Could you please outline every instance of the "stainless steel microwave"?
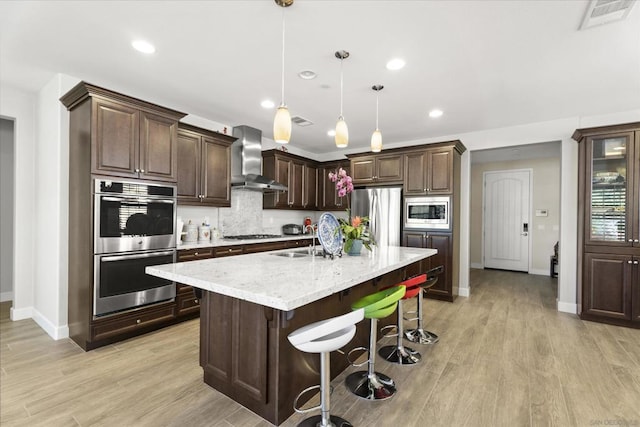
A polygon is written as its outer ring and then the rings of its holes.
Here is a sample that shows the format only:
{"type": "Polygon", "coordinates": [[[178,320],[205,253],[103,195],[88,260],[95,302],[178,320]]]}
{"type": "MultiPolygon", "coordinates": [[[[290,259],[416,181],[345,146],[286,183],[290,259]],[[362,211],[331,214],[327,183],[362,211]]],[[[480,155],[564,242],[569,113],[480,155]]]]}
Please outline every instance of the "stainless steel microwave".
{"type": "Polygon", "coordinates": [[[449,230],[451,227],[451,198],[447,196],[423,196],[421,197],[406,197],[404,204],[404,228],[409,229],[423,229],[428,230],[432,229],[441,230],[449,230]]]}

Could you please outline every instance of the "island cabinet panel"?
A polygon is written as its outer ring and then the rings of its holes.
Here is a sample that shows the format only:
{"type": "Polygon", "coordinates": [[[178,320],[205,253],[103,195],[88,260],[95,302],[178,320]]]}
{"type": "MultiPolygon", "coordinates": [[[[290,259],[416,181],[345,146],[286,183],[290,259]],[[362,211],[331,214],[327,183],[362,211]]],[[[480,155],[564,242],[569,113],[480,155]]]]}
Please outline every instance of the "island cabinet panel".
{"type": "Polygon", "coordinates": [[[576,130],[572,138],[579,142],[578,185],[578,313],[582,319],[632,327],[640,328],[640,283],[638,279],[640,271],[640,122],[576,130]]]}
{"type": "MultiPolygon", "coordinates": [[[[204,382],[230,397],[275,425],[283,423],[293,412],[292,406],[295,398],[302,390],[319,382],[320,361],[317,354],[301,352],[291,345],[286,337],[294,330],[317,321],[340,315],[350,311],[352,302],[381,289],[401,282],[407,276],[407,268],[400,268],[374,279],[288,312],[274,309],[209,292],[204,292],[201,320],[201,336],[200,365],[204,368],[204,382]]],[[[367,345],[369,334],[369,323],[364,321],[357,324],[356,335],[344,350],[367,345]]],[[[349,364],[344,356],[334,351],[331,355],[331,379],[337,377],[349,364]]],[[[379,321],[379,329],[394,322],[395,316],[389,316],[379,321]]]]}
{"type": "Polygon", "coordinates": [[[403,246],[422,248],[430,248],[439,250],[437,254],[413,265],[409,271],[409,275],[415,275],[423,273],[432,268],[442,265],[444,269],[435,285],[426,292],[425,296],[430,298],[448,301],[453,301],[457,296],[453,289],[453,251],[452,234],[448,233],[413,231],[405,231],[403,234],[403,246]]]}
{"type": "Polygon", "coordinates": [[[230,206],[231,145],[235,138],[193,126],[181,123],[178,132],[178,161],[179,167],[177,184],[178,190],[178,203],[184,205],[193,205],[226,207],[230,206]]]}

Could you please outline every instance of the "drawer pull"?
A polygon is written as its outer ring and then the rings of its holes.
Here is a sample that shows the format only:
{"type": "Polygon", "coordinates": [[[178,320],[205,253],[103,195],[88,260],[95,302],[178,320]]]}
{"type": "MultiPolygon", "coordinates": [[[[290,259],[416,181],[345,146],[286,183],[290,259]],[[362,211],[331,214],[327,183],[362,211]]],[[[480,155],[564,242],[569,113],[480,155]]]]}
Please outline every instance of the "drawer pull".
{"type": "Polygon", "coordinates": [[[136,321],[137,324],[140,324],[141,322],[140,318],[139,320],[138,318],[136,321]]]}
{"type": "Polygon", "coordinates": [[[196,252],[195,251],[194,256],[198,256],[199,254],[200,253],[196,252]]]}
{"type": "Polygon", "coordinates": [[[198,299],[194,299],[194,303],[197,304],[199,303],[198,299]]]}

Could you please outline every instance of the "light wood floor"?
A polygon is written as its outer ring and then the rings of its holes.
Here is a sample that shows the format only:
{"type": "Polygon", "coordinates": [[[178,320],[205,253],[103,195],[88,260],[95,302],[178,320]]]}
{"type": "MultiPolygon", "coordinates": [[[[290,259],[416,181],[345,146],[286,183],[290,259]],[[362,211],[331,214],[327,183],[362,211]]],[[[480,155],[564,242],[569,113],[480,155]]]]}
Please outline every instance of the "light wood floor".
{"type": "MultiPolygon", "coordinates": [[[[397,366],[378,360],[377,368],[396,380],[399,392],[393,399],[382,402],[361,401],[347,392],[342,382],[349,369],[334,380],[333,411],[359,426],[531,426],[546,425],[569,426],[640,426],[640,330],[580,321],[576,316],[556,312],[555,306],[556,279],[508,272],[471,270],[472,297],[458,298],[454,304],[426,300],[428,329],[440,334],[441,342],[432,346],[418,346],[424,358],[418,366],[397,366]]],[[[85,353],[70,340],[53,341],[31,320],[12,322],[8,319],[9,303],[2,303],[0,319],[1,362],[0,417],[2,426],[270,426],[265,421],[204,384],[198,361],[198,321],[191,321],[147,335],[85,353]]],[[[293,426],[305,416],[293,415],[284,425],[293,426]]]]}

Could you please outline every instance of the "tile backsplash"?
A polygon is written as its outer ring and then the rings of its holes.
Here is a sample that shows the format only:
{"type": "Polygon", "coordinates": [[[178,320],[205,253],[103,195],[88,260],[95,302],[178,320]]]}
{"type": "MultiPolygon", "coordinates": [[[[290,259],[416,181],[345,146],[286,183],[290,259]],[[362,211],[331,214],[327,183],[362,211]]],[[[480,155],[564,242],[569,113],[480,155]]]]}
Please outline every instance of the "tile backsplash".
{"type": "MultiPolygon", "coordinates": [[[[186,225],[190,220],[196,224],[201,224],[205,217],[209,217],[210,225],[218,229],[222,235],[230,235],[264,233],[269,234],[282,234],[282,226],[289,223],[302,224],[306,216],[310,217],[315,224],[322,212],[297,210],[277,209],[269,209],[263,210],[263,194],[258,191],[233,188],[231,192],[231,208],[221,208],[190,206],[178,206],[178,214],[186,225]]],[[[334,213],[338,216],[345,216],[344,211],[334,213]]]]}

